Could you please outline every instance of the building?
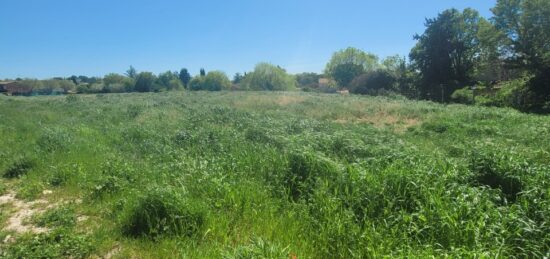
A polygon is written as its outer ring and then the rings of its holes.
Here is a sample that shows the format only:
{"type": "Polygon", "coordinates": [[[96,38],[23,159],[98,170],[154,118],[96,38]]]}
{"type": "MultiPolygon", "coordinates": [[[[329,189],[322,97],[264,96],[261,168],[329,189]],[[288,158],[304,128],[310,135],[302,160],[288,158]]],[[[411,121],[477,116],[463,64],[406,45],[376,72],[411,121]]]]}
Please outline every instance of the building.
{"type": "Polygon", "coordinates": [[[15,81],[0,81],[0,93],[3,93],[7,95],[31,95],[32,91],[32,87],[24,85],[19,82],[15,81]]]}

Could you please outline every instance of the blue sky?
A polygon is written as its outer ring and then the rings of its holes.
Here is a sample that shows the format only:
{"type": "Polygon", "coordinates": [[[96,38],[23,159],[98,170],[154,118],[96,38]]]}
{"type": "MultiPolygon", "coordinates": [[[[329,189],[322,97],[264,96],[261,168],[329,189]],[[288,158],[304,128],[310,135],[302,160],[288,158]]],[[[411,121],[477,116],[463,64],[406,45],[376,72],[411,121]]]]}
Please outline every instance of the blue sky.
{"type": "Polygon", "coordinates": [[[77,75],[102,76],[110,72],[123,73],[131,64],[139,71],[151,71],[156,73],[186,67],[195,75],[202,66],[207,70],[222,70],[231,76],[236,72],[251,71],[256,63],[265,61],[284,67],[290,72],[321,72],[333,52],[351,46],[374,53],[381,57],[397,54],[406,55],[414,44],[412,35],[424,32],[424,19],[433,17],[446,8],[476,8],[485,18],[490,16],[490,8],[495,4],[495,0],[383,0],[376,1],[360,0],[257,0],[228,1],[218,0],[187,1],[163,0],[150,1],[81,0],[0,0],[0,78],[30,77],[37,78],[77,75]]]}

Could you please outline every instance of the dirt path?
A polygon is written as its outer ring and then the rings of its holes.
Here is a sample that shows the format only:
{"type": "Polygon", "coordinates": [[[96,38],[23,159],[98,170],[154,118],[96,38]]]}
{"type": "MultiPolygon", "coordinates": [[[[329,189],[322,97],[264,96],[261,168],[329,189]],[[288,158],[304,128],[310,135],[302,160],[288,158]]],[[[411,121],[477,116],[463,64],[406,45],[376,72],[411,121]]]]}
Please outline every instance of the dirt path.
{"type": "Polygon", "coordinates": [[[41,213],[46,210],[54,206],[53,204],[49,204],[45,199],[40,199],[30,202],[26,202],[22,200],[16,198],[15,193],[9,192],[0,197],[0,205],[7,204],[11,204],[10,213],[5,225],[2,230],[14,232],[19,233],[24,233],[28,232],[35,233],[42,233],[48,231],[48,229],[34,226],[31,224],[25,224],[31,217],[37,213],[41,213]]]}

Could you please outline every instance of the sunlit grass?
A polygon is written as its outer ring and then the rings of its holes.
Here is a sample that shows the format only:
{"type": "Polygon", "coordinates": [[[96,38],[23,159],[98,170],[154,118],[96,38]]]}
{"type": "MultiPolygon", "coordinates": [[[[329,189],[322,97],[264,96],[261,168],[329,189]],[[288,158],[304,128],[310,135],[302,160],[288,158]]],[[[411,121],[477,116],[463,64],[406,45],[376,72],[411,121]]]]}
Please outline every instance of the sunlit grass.
{"type": "MultiPolygon", "coordinates": [[[[36,217],[37,222],[55,230],[33,241],[29,236],[0,231],[0,236],[16,235],[15,242],[0,245],[0,256],[34,256],[32,249],[41,249],[50,254],[75,258],[111,254],[116,257],[165,258],[181,257],[272,258],[337,258],[395,256],[418,257],[448,255],[458,257],[547,257],[550,249],[550,118],[519,113],[513,110],[412,101],[398,98],[329,95],[293,92],[270,93],[260,92],[169,92],[152,94],[81,95],[74,97],[0,97],[0,176],[0,193],[15,192],[21,200],[45,199],[51,203],[70,202],[36,217]],[[64,251],[72,241],[76,249],[64,251]],[[53,235],[65,235],[66,239],[56,239],[53,235]],[[194,219],[190,226],[184,219],[194,219]]],[[[3,221],[9,216],[2,212],[0,216],[3,221]]]]}

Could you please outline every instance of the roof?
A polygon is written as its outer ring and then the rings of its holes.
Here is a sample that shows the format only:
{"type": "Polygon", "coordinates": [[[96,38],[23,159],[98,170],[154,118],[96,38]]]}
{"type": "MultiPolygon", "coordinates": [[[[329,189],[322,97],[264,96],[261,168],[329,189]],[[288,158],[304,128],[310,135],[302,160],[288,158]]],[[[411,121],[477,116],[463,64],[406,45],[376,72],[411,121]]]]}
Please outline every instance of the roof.
{"type": "Polygon", "coordinates": [[[0,85],[10,84],[11,83],[16,82],[14,81],[0,81],[0,85]]]}

